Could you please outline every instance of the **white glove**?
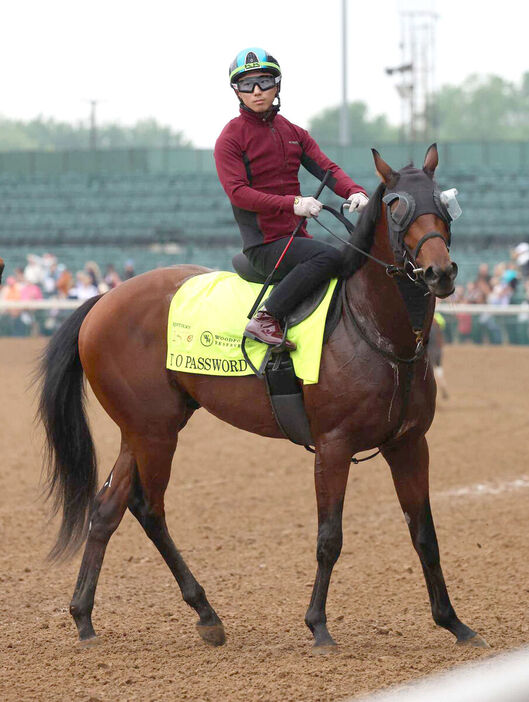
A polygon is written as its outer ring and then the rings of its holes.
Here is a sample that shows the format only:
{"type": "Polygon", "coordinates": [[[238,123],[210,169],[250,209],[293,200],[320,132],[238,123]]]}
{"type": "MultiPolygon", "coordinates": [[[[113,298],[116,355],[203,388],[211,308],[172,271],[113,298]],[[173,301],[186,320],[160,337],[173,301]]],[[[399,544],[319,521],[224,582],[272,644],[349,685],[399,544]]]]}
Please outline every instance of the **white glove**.
{"type": "Polygon", "coordinates": [[[360,213],[366,206],[370,199],[363,193],[359,192],[353,194],[349,196],[348,201],[350,203],[349,208],[349,213],[355,212],[360,213]]]}
{"type": "Polygon", "coordinates": [[[294,201],[294,206],[293,210],[296,215],[301,217],[310,218],[319,214],[322,208],[322,203],[317,200],[313,197],[307,197],[297,196],[294,201]]]}

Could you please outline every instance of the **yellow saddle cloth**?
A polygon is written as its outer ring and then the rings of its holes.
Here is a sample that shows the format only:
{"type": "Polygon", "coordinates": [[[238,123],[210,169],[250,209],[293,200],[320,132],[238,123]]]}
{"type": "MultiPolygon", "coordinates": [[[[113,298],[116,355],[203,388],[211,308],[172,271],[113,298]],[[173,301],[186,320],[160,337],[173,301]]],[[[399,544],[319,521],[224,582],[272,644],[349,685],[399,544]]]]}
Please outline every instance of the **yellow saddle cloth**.
{"type": "MultiPolygon", "coordinates": [[[[242,334],[248,321],[247,315],[261,289],[262,285],[248,282],[231,272],[215,271],[193,277],[186,281],[175,294],[171,302],[168,320],[168,331],[167,368],[175,371],[220,376],[238,376],[251,375],[252,371],[243,357],[241,349],[242,334]]],[[[318,383],[325,319],[337,280],[333,279],[322,302],[311,315],[288,331],[288,339],[296,343],[297,348],[291,355],[297,377],[307,384],[318,383]]],[[[259,367],[268,348],[265,344],[248,339],[246,343],[246,351],[254,366],[259,367]]]]}

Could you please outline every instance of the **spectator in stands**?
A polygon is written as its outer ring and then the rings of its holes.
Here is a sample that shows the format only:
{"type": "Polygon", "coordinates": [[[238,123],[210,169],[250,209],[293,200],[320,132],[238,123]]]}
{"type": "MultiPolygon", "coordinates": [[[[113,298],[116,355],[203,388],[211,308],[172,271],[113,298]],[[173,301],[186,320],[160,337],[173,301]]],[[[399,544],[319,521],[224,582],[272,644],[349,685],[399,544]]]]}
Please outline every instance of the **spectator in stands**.
{"type": "MultiPolygon", "coordinates": [[[[28,301],[41,300],[43,297],[42,288],[34,282],[28,281],[21,287],[20,294],[20,301],[28,301]]],[[[34,310],[25,309],[20,316],[20,320],[25,326],[26,330],[24,335],[36,336],[39,332],[36,314],[34,310]]]]}
{"type": "MultiPolygon", "coordinates": [[[[266,276],[272,272],[296,226],[305,219],[319,214],[323,205],[315,197],[301,197],[298,173],[301,165],[321,178],[328,169],[332,172],[332,189],[341,197],[349,200],[349,211],[361,212],[368,202],[367,192],[324,154],[309,133],[278,114],[281,68],[276,59],[263,49],[255,47],[239,51],[229,69],[229,82],[239,102],[240,114],[226,125],[216,142],[214,154],[219,179],[233,207],[233,211],[243,239],[243,251],[259,274],[266,276]]],[[[291,310],[319,285],[340,272],[343,264],[343,253],[328,243],[310,238],[303,223],[283,259],[281,270],[284,277],[246,327],[245,335],[273,346],[283,343],[282,321],[291,310]]],[[[291,351],[295,346],[287,340],[285,344],[291,351]]]]}
{"type": "Polygon", "coordinates": [[[63,268],[60,272],[57,280],[56,287],[58,293],[58,297],[65,297],[65,298],[70,296],[70,291],[72,288],[74,283],[72,273],[67,269],[63,266],[59,265],[59,268],[63,268]]]}
{"type": "Polygon", "coordinates": [[[32,254],[27,254],[27,264],[24,270],[24,277],[27,282],[34,284],[40,284],[43,282],[45,274],[42,258],[32,254]]]}
{"type": "Polygon", "coordinates": [[[529,279],[529,243],[523,242],[519,244],[512,250],[511,255],[513,259],[516,263],[524,280],[529,279]]]}
{"type": "Polygon", "coordinates": [[[471,304],[485,304],[487,296],[482,288],[475,282],[468,282],[466,286],[465,293],[465,297],[464,302],[471,304]]]}
{"type": "Polygon", "coordinates": [[[123,280],[126,280],[131,278],[135,276],[135,273],[134,262],[131,258],[124,262],[126,263],[124,265],[123,280]]]}
{"type": "Polygon", "coordinates": [[[103,293],[109,290],[108,286],[103,278],[99,265],[94,261],[89,261],[85,263],[84,270],[88,275],[93,286],[97,289],[99,293],[103,293]]]}
{"type": "Polygon", "coordinates": [[[98,288],[93,284],[90,276],[84,271],[78,271],[76,275],[76,285],[70,290],[69,297],[80,300],[86,300],[93,297],[99,293],[98,288]]]}
{"type": "Polygon", "coordinates": [[[489,271],[489,266],[486,262],[479,265],[478,272],[475,282],[476,286],[482,293],[485,299],[491,291],[491,287],[490,283],[491,277],[489,271]]]}
{"type": "Polygon", "coordinates": [[[109,289],[112,289],[118,286],[122,282],[113,264],[107,264],[105,273],[104,280],[109,289]]]}
{"type": "MultiPolygon", "coordinates": [[[[7,330],[8,334],[14,336],[22,336],[26,333],[24,325],[20,319],[21,314],[21,310],[17,309],[11,309],[6,312],[3,325],[7,330]]],[[[20,300],[22,286],[15,276],[8,276],[4,285],[0,287],[0,299],[7,301],[16,301],[20,300]]]]}
{"type": "MultiPolygon", "coordinates": [[[[61,271],[60,270],[56,257],[48,254],[44,271],[44,277],[42,283],[43,295],[48,298],[54,296],[57,290],[57,281],[61,271]]],[[[63,265],[61,269],[65,269],[63,265]]]]}

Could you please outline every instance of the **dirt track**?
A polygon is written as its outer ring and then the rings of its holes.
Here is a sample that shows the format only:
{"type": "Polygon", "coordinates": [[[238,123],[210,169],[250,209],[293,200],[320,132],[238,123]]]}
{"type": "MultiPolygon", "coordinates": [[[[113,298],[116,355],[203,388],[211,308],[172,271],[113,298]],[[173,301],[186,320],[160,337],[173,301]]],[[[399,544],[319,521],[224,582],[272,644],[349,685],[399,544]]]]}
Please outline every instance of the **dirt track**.
{"type": "MultiPolygon", "coordinates": [[[[396,499],[387,466],[380,458],[351,470],[344,517],[344,548],[332,580],[328,608],[330,630],[341,646],[334,656],[313,656],[310,634],[303,621],[315,572],[316,517],[311,455],[292,445],[240,433],[199,411],[182,435],[167,496],[168,521],[174,538],[225,623],[228,641],[220,650],[206,647],[194,631],[195,614],[183,602],[170,573],[129,513],[109,544],[97,594],[93,622],[102,639],[98,647],[79,649],[68,607],[80,561],[51,567],[43,559],[55,536],[55,528],[46,526],[47,509],[38,496],[41,433],[32,427],[33,402],[26,390],[31,364],[42,342],[0,339],[1,390],[0,557],[0,700],[5,700],[227,700],[340,700],[491,654],[487,651],[455,647],[452,636],[432,623],[422,573],[396,499]]],[[[449,401],[441,402],[430,434],[432,503],[446,580],[459,617],[486,637],[494,653],[529,642],[529,538],[528,523],[529,351],[523,348],[448,348],[445,367],[451,393],[449,401]]],[[[117,455],[118,432],[100,408],[92,402],[90,411],[103,482],[117,455]]]]}

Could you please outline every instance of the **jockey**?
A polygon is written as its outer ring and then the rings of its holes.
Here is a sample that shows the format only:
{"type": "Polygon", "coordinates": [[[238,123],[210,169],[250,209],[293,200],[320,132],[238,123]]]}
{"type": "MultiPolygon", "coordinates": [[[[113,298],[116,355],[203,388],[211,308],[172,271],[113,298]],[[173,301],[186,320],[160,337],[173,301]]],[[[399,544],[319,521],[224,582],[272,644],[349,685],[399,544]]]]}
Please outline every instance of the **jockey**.
{"type": "MultiPolygon", "coordinates": [[[[263,276],[269,275],[274,268],[300,218],[310,218],[319,214],[323,204],[314,198],[301,196],[298,175],[300,164],[321,180],[328,169],[333,173],[329,185],[336,194],[349,201],[349,212],[360,212],[368,202],[367,193],[323,153],[308,132],[279,115],[280,101],[281,69],[276,59],[261,48],[248,48],[237,54],[229,69],[230,84],[239,100],[241,114],[226,125],[217,140],[214,153],[219,179],[231,202],[235,218],[242,236],[243,250],[253,267],[263,276]]],[[[322,282],[340,273],[343,256],[337,248],[312,238],[303,225],[292,242],[278,270],[284,276],[246,328],[244,335],[274,346],[282,343],[283,335],[281,324],[289,312],[322,282]]],[[[292,351],[296,346],[287,340],[285,346],[292,351]]]]}

